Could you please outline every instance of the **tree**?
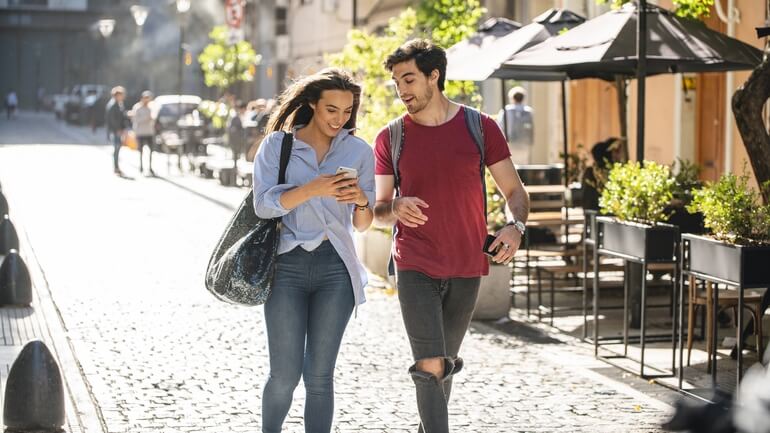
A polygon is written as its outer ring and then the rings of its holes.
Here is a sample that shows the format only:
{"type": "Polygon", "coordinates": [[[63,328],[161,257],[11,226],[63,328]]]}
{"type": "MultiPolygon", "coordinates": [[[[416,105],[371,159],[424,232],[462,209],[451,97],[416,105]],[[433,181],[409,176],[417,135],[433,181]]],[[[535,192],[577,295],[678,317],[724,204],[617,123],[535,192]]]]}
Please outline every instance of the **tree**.
{"type": "MultiPolygon", "coordinates": [[[[732,110],[752,167],[757,180],[760,185],[767,185],[770,181],[770,137],[767,132],[763,118],[763,108],[770,97],[770,59],[766,56],[765,60],[755,69],[744,84],[732,96],[732,110]]],[[[770,188],[762,188],[764,203],[770,205],[770,188]]]]}
{"type": "Polygon", "coordinates": [[[257,55],[251,44],[247,41],[242,41],[232,44],[228,44],[228,30],[226,26],[215,26],[209,34],[212,42],[206,46],[198,58],[204,77],[206,86],[218,88],[222,93],[241,82],[249,82],[253,80],[256,70],[255,66],[261,61],[261,56],[257,55]]]}
{"type": "MultiPolygon", "coordinates": [[[[473,33],[479,20],[485,12],[477,0],[462,1],[456,0],[444,0],[440,2],[423,0],[418,4],[417,11],[409,7],[398,16],[391,19],[381,34],[373,34],[363,30],[355,29],[348,32],[348,41],[341,52],[327,55],[326,60],[329,65],[349,70],[361,81],[365,94],[359,112],[357,135],[371,143],[379,130],[390,120],[404,113],[404,107],[397,99],[390,75],[383,65],[385,58],[407,40],[416,37],[428,37],[445,49],[473,33]]],[[[459,98],[466,102],[481,102],[473,82],[446,82],[445,92],[449,98],[459,98]]]]}
{"type": "MultiPolygon", "coordinates": [[[[675,8],[674,11],[678,16],[695,19],[699,19],[703,17],[709,17],[710,9],[714,4],[714,0],[672,0],[675,8]]],[[[610,2],[613,8],[617,8],[633,0],[595,0],[599,4],[604,4],[610,2]]]]}

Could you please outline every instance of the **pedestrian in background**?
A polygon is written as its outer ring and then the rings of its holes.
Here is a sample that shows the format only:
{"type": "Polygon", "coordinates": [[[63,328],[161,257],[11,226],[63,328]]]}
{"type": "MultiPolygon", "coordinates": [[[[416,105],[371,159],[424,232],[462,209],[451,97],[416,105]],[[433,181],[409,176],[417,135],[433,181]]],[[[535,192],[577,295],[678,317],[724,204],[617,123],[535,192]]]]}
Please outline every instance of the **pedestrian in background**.
{"type": "Polygon", "coordinates": [[[347,73],[336,69],[326,69],[296,82],[285,90],[268,125],[269,133],[259,148],[254,165],[254,202],[256,214],[263,218],[281,218],[282,226],[272,293],[264,306],[270,368],[262,399],[262,433],[279,433],[291,405],[294,391],[300,379],[304,380],[306,394],[304,424],[307,433],[330,433],[334,411],[334,369],[343,334],[355,306],[363,303],[367,275],[354,250],[353,229],[364,232],[373,220],[372,204],[374,200],[374,157],[370,146],[363,140],[353,135],[362,88],[347,73]],[[279,159],[286,129],[293,131],[293,144],[284,184],[278,185],[279,159]],[[337,174],[340,167],[355,169],[359,177],[337,174]]]}
{"type": "Polygon", "coordinates": [[[231,119],[227,129],[228,139],[228,144],[231,149],[234,166],[236,167],[237,162],[246,145],[246,130],[244,127],[244,121],[243,117],[246,112],[247,104],[239,99],[235,104],[236,111],[231,119]]]}
{"type": "Polygon", "coordinates": [[[113,145],[113,157],[114,173],[119,176],[124,176],[119,167],[119,153],[122,146],[122,141],[123,135],[128,124],[128,120],[124,104],[126,90],[121,86],[117,86],[111,89],[111,97],[106,106],[105,119],[106,117],[106,126],[108,137],[108,142],[113,145]]]}
{"type": "Polygon", "coordinates": [[[149,90],[145,90],[141,95],[140,101],[135,104],[131,112],[132,114],[133,130],[136,135],[138,144],[140,168],[140,173],[144,174],[143,165],[143,153],[145,147],[149,147],[149,175],[155,176],[152,166],[152,158],[155,147],[155,124],[156,120],[151,105],[153,94],[149,90]]]}
{"type": "MultiPolygon", "coordinates": [[[[398,95],[409,113],[389,124],[379,133],[375,142],[377,198],[375,211],[379,225],[394,226],[394,253],[397,287],[402,316],[415,362],[407,370],[415,386],[417,406],[421,422],[418,431],[428,433],[449,433],[448,406],[453,377],[464,367],[459,351],[472,317],[479,290],[481,277],[489,273],[489,262],[484,253],[487,234],[484,188],[484,170],[488,168],[513,217],[496,235],[487,250],[495,263],[510,264],[521,242],[529,209],[528,196],[514,167],[502,132],[490,117],[451,101],[443,94],[447,61],[445,51],[427,40],[417,39],[403,44],[387,58],[386,65],[392,75],[398,95]],[[401,131],[393,131],[394,142],[400,138],[401,148],[391,149],[391,132],[398,124],[401,131]],[[474,136],[473,127],[481,129],[482,133],[474,136]]],[[[477,425],[464,431],[481,431],[477,425]]]]}
{"type": "Polygon", "coordinates": [[[534,129],[533,118],[533,109],[524,103],[526,96],[526,89],[517,86],[513,88],[508,92],[508,96],[511,103],[505,106],[505,109],[500,111],[497,117],[497,121],[501,130],[505,131],[512,159],[515,164],[531,164],[531,149],[534,144],[534,140],[533,133],[534,129]]]}
{"type": "Polygon", "coordinates": [[[9,120],[15,117],[15,113],[18,105],[18,99],[15,91],[11,90],[7,95],[5,101],[6,110],[7,114],[7,119],[9,120]]]}

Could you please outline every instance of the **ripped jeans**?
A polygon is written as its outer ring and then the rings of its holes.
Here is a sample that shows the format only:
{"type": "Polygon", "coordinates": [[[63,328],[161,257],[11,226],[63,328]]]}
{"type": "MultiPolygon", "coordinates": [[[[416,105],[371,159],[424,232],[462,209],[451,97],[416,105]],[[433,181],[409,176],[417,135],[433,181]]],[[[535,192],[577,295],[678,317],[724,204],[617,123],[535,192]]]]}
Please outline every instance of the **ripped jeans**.
{"type": "Polygon", "coordinates": [[[460,371],[463,366],[462,359],[458,357],[459,350],[470,323],[479,291],[480,277],[466,278],[434,279],[419,271],[397,271],[398,294],[403,318],[414,360],[417,361],[430,358],[441,358],[444,362],[444,375],[441,379],[431,374],[417,370],[416,364],[408,368],[415,385],[417,404],[421,422],[418,431],[426,433],[448,433],[448,405],[452,384],[452,376],[460,371]]]}

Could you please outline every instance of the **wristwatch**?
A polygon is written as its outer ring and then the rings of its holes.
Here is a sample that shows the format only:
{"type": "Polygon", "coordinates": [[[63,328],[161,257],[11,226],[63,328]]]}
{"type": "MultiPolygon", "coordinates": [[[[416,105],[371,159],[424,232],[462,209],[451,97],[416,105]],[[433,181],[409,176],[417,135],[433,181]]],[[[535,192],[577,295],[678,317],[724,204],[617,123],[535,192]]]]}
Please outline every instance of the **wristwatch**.
{"type": "Polygon", "coordinates": [[[504,226],[514,226],[514,228],[520,232],[522,236],[525,234],[526,228],[526,224],[521,221],[514,219],[514,220],[509,222],[504,226]]]}

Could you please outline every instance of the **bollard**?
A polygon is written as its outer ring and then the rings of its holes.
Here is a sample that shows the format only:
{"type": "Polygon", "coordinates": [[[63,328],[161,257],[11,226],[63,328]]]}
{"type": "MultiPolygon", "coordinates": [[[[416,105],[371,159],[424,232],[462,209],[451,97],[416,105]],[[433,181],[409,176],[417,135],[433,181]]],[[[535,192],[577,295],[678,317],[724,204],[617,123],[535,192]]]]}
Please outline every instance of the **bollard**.
{"type": "Polygon", "coordinates": [[[11,249],[19,250],[19,239],[15,228],[8,215],[3,215],[0,220],[0,255],[6,255],[11,249]]]}
{"type": "Polygon", "coordinates": [[[29,305],[32,301],[31,278],[27,266],[16,250],[11,250],[5,257],[0,266],[0,306],[5,305],[29,305]]]}
{"type": "Polygon", "coordinates": [[[60,432],[65,422],[65,404],[62,378],[57,362],[45,344],[39,340],[34,340],[27,343],[14,362],[8,375],[5,392],[5,401],[3,415],[3,422],[8,431],[19,432],[60,432]]]}
{"type": "Polygon", "coordinates": [[[9,213],[8,204],[8,203],[5,197],[2,193],[0,190],[0,217],[9,213]]]}

